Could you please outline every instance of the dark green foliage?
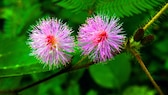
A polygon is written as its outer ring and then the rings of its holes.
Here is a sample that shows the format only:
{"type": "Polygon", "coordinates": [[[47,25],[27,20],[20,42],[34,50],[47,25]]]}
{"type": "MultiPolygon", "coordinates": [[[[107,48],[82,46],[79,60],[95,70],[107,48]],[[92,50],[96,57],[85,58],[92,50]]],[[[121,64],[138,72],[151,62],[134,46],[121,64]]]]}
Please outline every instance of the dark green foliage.
{"type": "Polygon", "coordinates": [[[134,85],[136,86],[131,86],[126,89],[123,93],[122,95],[144,95],[142,94],[149,95],[155,95],[156,93],[156,91],[154,90],[149,89],[147,86],[138,86],[134,85]]]}
{"type": "Polygon", "coordinates": [[[30,1],[26,0],[18,1],[20,0],[15,0],[11,2],[9,1],[11,0],[6,0],[2,3],[4,3],[4,6],[8,6],[9,7],[5,8],[3,17],[5,20],[4,28],[5,36],[8,37],[17,37],[15,36],[25,34],[28,29],[29,25],[32,24],[32,21],[36,21],[34,20],[41,16],[40,6],[37,1],[30,1]]]}
{"type": "MultiPolygon", "coordinates": [[[[11,77],[0,78],[0,83],[1,87],[0,85],[0,90],[8,90],[9,89],[9,85],[10,85],[10,89],[14,89],[18,87],[19,87],[20,82],[22,77],[20,76],[18,77],[12,77],[12,80],[11,77]]],[[[2,95],[2,94],[1,93],[1,95],[2,95]]],[[[9,95],[9,94],[8,93],[8,95],[9,95]]]]}
{"type": "Polygon", "coordinates": [[[139,14],[143,12],[141,11],[146,11],[155,7],[156,6],[158,6],[161,2],[161,0],[160,1],[158,0],[99,0],[102,1],[98,4],[96,9],[98,9],[96,10],[104,13],[110,13],[108,14],[119,16],[117,17],[132,16],[134,14],[139,14]]]}
{"type": "Polygon", "coordinates": [[[100,13],[104,13],[110,15],[115,15],[119,17],[129,16],[133,16],[133,14],[139,14],[145,11],[152,9],[157,6],[161,4],[161,2],[163,2],[166,0],[97,0],[95,3],[95,0],[64,0],[60,1],[56,1],[58,2],[56,4],[64,8],[72,10],[73,12],[86,11],[90,14],[91,13],[94,11],[100,13]]]}
{"type": "Polygon", "coordinates": [[[4,47],[0,49],[0,78],[3,77],[15,76],[19,76],[27,74],[35,73],[40,72],[44,72],[50,70],[46,67],[47,68],[43,68],[44,66],[37,61],[35,57],[29,55],[30,53],[30,49],[26,44],[26,40],[22,38],[13,38],[11,39],[8,38],[4,39],[0,39],[0,47],[4,47]]]}
{"type": "Polygon", "coordinates": [[[114,60],[109,60],[111,61],[106,62],[103,64],[98,64],[89,68],[90,73],[95,82],[100,85],[106,88],[118,88],[122,86],[127,80],[128,82],[128,77],[130,76],[131,68],[131,66],[129,62],[130,58],[131,57],[126,54],[121,54],[117,56],[116,56],[114,60]]]}
{"type": "MultiPolygon", "coordinates": [[[[32,25],[36,25],[34,24],[42,17],[50,16],[61,19],[74,29],[74,33],[71,35],[77,38],[78,30],[81,24],[85,23],[86,18],[90,16],[95,13],[100,13],[111,16],[111,15],[115,15],[121,18],[120,22],[123,23],[123,27],[127,37],[133,36],[134,31],[143,26],[150,20],[167,1],[168,0],[0,0],[0,69],[0,91],[5,90],[10,90],[22,87],[32,82],[37,81],[46,77],[60,70],[60,68],[55,68],[54,70],[50,70],[42,64],[34,57],[29,55],[31,52],[30,47],[26,44],[29,32],[28,32],[32,25]]],[[[106,64],[94,64],[93,67],[87,67],[84,69],[79,70],[60,75],[39,85],[37,85],[29,89],[23,91],[18,95],[153,95],[157,93],[145,74],[141,69],[137,61],[125,53],[114,57],[114,60],[107,61],[106,64]]],[[[143,60],[145,64],[151,73],[154,78],[158,83],[165,93],[165,95],[168,95],[167,89],[168,81],[168,49],[167,51],[168,42],[167,38],[168,32],[167,33],[168,27],[168,11],[166,11],[155,24],[145,31],[145,36],[149,34],[154,34],[156,39],[149,45],[142,47],[140,52],[143,60]]],[[[81,54],[79,47],[75,47],[75,52],[71,55],[73,55],[72,61],[72,65],[75,65],[78,61],[84,57],[81,54]]],[[[87,58],[78,65],[85,64],[91,60],[87,59],[87,58]]]]}
{"type": "Polygon", "coordinates": [[[57,5],[67,9],[70,9],[74,12],[85,11],[89,12],[87,11],[92,10],[93,6],[96,1],[97,0],[61,0],[60,2],[56,3],[57,5]]]}

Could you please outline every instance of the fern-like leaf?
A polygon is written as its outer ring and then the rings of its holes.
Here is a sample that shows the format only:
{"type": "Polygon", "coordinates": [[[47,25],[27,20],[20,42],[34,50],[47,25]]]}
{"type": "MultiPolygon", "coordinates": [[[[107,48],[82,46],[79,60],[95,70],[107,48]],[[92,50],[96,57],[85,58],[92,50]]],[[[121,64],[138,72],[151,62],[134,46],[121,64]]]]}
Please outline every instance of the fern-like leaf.
{"type": "Polygon", "coordinates": [[[72,10],[73,12],[77,12],[85,10],[89,11],[90,9],[93,10],[95,11],[93,12],[104,13],[111,15],[115,15],[119,17],[130,16],[134,15],[135,14],[139,14],[148,10],[152,9],[156,7],[162,3],[166,1],[167,0],[96,0],[98,1],[94,0],[64,0],[60,1],[57,1],[57,5],[62,7],[68,9],[72,10]]]}
{"type": "Polygon", "coordinates": [[[62,7],[68,9],[72,10],[74,12],[78,12],[82,10],[83,11],[84,10],[85,11],[93,7],[94,4],[96,0],[63,0],[59,2],[58,1],[57,5],[62,7]]]}
{"type": "Polygon", "coordinates": [[[132,16],[134,14],[138,14],[145,11],[152,9],[160,4],[162,4],[160,3],[166,1],[164,0],[107,0],[109,1],[105,0],[99,0],[96,6],[96,11],[100,12],[107,13],[110,15],[115,15],[119,17],[130,16],[132,16]]]}

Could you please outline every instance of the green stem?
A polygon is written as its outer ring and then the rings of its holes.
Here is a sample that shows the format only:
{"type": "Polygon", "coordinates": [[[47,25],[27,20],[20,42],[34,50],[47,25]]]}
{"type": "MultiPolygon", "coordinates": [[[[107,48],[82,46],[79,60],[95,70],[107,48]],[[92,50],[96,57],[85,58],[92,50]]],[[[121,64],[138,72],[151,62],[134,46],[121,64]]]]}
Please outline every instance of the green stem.
{"type": "Polygon", "coordinates": [[[162,13],[163,15],[163,13],[168,7],[168,3],[166,3],[166,4],[154,17],[142,28],[145,30],[158,18],[159,18],[162,13]]]}
{"type": "Polygon", "coordinates": [[[162,91],[153,78],[148,70],[144,64],[144,63],[141,58],[140,56],[135,50],[131,49],[130,50],[130,51],[136,58],[142,68],[152,83],[156,89],[158,91],[160,95],[164,95],[162,91]]]}
{"type": "Polygon", "coordinates": [[[87,58],[87,56],[83,56],[85,57],[82,57],[82,59],[78,61],[75,65],[77,65],[81,63],[81,62],[87,58]]]}

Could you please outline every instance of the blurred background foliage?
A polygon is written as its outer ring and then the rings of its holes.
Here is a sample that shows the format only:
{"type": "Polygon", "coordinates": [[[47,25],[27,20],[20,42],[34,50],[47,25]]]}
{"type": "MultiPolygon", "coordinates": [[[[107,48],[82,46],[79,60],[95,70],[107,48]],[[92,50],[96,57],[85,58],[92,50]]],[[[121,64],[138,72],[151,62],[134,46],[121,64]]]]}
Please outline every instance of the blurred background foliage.
{"type": "MultiPolygon", "coordinates": [[[[144,26],[147,21],[149,21],[166,2],[168,0],[0,0],[0,90],[6,90],[15,89],[21,87],[38,80],[46,77],[60,70],[59,68],[53,70],[49,70],[49,68],[42,65],[36,58],[29,55],[31,51],[29,46],[26,44],[31,26],[36,24],[39,18],[50,17],[48,16],[55,17],[61,19],[74,29],[73,36],[77,37],[76,36],[80,25],[85,22],[86,18],[96,13],[100,13],[112,16],[114,15],[120,18],[120,22],[123,23],[124,30],[126,31],[127,37],[130,37],[134,32],[137,28],[144,26]]],[[[63,74],[32,88],[26,90],[20,93],[20,95],[157,95],[157,93],[153,86],[137,62],[132,56],[127,53],[122,53],[124,54],[117,55],[114,60],[110,60],[104,64],[97,64],[88,68],[63,74]]],[[[151,44],[144,47],[140,51],[143,59],[146,65],[154,78],[166,95],[168,94],[168,49],[167,51],[168,43],[167,37],[168,35],[168,10],[144,33],[149,34],[155,34],[155,41],[151,44]]],[[[81,54],[80,50],[75,50],[74,56],[71,63],[75,64],[81,58],[80,54],[81,54]]],[[[88,59],[83,61],[87,63],[88,59]]]]}

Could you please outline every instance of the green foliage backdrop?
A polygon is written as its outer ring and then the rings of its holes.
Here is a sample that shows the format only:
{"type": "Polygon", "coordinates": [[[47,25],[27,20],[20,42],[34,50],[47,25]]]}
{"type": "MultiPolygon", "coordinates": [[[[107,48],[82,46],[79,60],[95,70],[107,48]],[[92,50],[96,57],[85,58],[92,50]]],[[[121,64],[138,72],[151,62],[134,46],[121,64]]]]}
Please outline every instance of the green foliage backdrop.
{"type": "MultiPolygon", "coordinates": [[[[49,17],[49,16],[61,19],[65,22],[75,30],[73,36],[77,36],[79,26],[85,22],[86,18],[91,16],[97,13],[99,13],[111,16],[115,15],[120,18],[120,22],[123,23],[124,30],[126,31],[127,37],[129,37],[133,34],[135,30],[144,25],[148,22],[166,2],[166,0],[0,0],[0,91],[4,90],[8,90],[15,89],[21,87],[38,80],[46,77],[60,70],[60,68],[56,68],[53,70],[49,70],[49,67],[45,67],[34,57],[30,55],[30,48],[27,44],[29,32],[31,26],[35,25],[37,21],[41,18],[49,17]]],[[[39,85],[32,88],[26,90],[20,93],[22,95],[156,95],[156,91],[140,67],[136,60],[127,53],[123,53],[115,57],[115,59],[107,62],[103,64],[97,64],[88,68],[75,71],[63,74],[39,85]]],[[[155,35],[155,41],[151,44],[141,49],[141,54],[144,61],[152,75],[156,80],[165,93],[168,94],[167,90],[168,82],[168,49],[167,51],[168,42],[167,38],[168,32],[168,10],[158,20],[147,30],[147,34],[151,34],[151,33],[155,35]]],[[[72,64],[74,64],[82,58],[80,50],[76,47],[73,55],[72,64]]],[[[85,59],[82,64],[84,64],[89,60],[85,59]]]]}

